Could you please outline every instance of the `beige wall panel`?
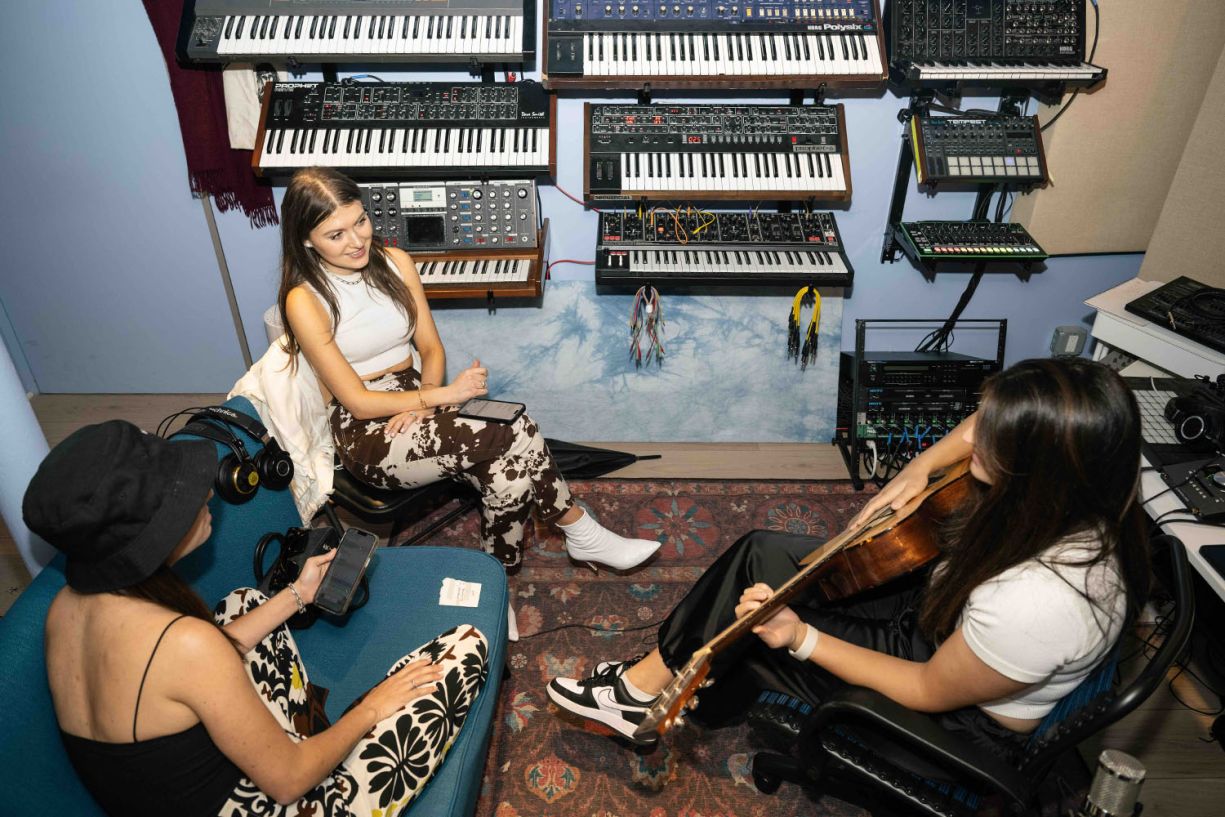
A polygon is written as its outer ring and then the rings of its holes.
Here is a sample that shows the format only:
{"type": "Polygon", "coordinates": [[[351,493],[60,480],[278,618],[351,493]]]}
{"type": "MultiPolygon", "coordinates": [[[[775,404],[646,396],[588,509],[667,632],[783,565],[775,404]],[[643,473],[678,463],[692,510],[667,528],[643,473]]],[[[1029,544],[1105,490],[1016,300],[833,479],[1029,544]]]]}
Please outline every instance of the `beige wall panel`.
{"type": "Polygon", "coordinates": [[[1208,284],[1225,288],[1225,51],[1218,63],[1163,207],[1139,274],[1142,279],[1166,281],[1185,274],[1208,284]]]}
{"type": "MultiPolygon", "coordinates": [[[[1047,251],[1056,254],[1143,251],[1147,247],[1215,67],[1225,45],[1225,2],[1218,0],[1102,0],[1101,37],[1094,62],[1109,69],[1108,81],[1091,93],[1081,93],[1068,112],[1043,134],[1053,185],[1017,199],[1012,219],[1024,225],[1047,251]]],[[[1059,106],[1042,106],[1038,115],[1043,123],[1051,118],[1059,106]]],[[[1092,43],[1092,9],[1087,12],[1087,49],[1092,43]]]]}

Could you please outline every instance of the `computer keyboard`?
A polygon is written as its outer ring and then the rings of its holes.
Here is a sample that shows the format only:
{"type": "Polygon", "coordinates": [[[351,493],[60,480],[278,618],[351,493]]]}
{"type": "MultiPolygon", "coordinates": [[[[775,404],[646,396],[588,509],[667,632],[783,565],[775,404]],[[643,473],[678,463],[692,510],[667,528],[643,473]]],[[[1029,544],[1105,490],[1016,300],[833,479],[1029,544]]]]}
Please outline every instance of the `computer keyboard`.
{"type": "Polygon", "coordinates": [[[1179,444],[1170,421],[1165,417],[1164,410],[1168,402],[1176,396],[1174,392],[1165,390],[1145,390],[1135,389],[1133,392],[1137,400],[1141,414],[1143,439],[1150,444],[1179,444]]]}

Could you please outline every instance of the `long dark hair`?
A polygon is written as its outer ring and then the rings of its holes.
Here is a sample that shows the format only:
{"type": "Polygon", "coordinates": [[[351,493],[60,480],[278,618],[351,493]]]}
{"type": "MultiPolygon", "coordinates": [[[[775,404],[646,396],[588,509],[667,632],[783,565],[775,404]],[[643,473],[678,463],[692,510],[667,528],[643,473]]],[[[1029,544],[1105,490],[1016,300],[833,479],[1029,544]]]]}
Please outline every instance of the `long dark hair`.
{"type": "MultiPolygon", "coordinates": [[[[1147,598],[1151,576],[1144,514],[1137,500],[1140,460],[1140,423],[1135,398],[1115,372],[1088,360],[1024,360],[986,382],[975,432],[975,450],[992,483],[979,487],[977,503],[953,524],[948,540],[944,567],[934,574],[919,615],[920,628],[930,637],[941,640],[951,633],[972,590],[1006,570],[1033,558],[1064,539],[1081,534],[1100,542],[1100,548],[1089,559],[1056,558],[1056,562],[1089,567],[1115,557],[1128,601],[1128,621],[1147,598]]],[[[1074,588],[1092,601],[1087,587],[1074,588]]]]}
{"type": "Polygon", "coordinates": [[[214,624],[211,612],[204,601],[189,584],[176,574],[169,565],[163,564],[149,577],[135,584],[113,591],[115,595],[145,600],[178,613],[201,619],[214,624]]]}
{"type": "MultiPolygon", "coordinates": [[[[281,278],[278,295],[278,308],[286,336],[285,349],[296,362],[300,349],[288,318],[286,307],[288,295],[298,285],[309,284],[329,306],[333,332],[341,319],[333,284],[323,270],[321,259],[315,249],[306,246],[311,231],[339,208],[362,200],[360,188],[351,179],[328,167],[311,167],[296,171],[288,185],[282,206],[281,221],[281,278]]],[[[407,287],[389,259],[380,237],[375,236],[371,242],[367,266],[360,272],[366,283],[391,298],[403,311],[410,326],[416,322],[416,306],[407,287]]]]}

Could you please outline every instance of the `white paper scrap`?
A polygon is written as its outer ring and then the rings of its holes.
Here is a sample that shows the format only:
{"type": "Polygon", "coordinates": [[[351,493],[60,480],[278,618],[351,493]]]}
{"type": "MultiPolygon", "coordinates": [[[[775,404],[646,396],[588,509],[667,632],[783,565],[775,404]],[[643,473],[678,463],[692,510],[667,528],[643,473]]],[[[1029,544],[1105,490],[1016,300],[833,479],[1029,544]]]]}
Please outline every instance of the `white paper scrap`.
{"type": "Polygon", "coordinates": [[[444,578],[441,586],[439,598],[439,606],[445,606],[478,607],[481,590],[481,583],[467,582],[451,578],[444,578]]]}

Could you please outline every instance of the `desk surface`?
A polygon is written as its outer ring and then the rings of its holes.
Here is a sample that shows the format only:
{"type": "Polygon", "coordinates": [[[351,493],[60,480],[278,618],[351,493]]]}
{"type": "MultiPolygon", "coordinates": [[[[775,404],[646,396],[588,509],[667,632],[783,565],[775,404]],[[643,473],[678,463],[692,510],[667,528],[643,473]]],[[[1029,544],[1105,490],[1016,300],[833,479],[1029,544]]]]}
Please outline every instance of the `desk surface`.
{"type": "MultiPolygon", "coordinates": [[[[1153,282],[1133,278],[1084,302],[1097,310],[1093,330],[1094,339],[1141,358],[1139,362],[1122,370],[1121,375],[1148,376],[1154,372],[1149,363],[1159,371],[1189,377],[1199,374],[1214,375],[1225,370],[1225,356],[1124,310],[1125,304],[1160,286],[1162,282],[1153,282]]],[[[1219,597],[1225,600],[1225,580],[1200,554],[1200,547],[1225,543],[1225,527],[1181,521],[1165,521],[1160,526],[1163,532],[1176,537],[1185,545],[1190,563],[1219,597]]],[[[1152,519],[1171,512],[1171,519],[1180,518],[1173,511],[1186,508],[1184,504],[1156,471],[1145,471],[1141,478],[1141,497],[1146,500],[1144,508],[1152,519]]],[[[1151,467],[1147,460],[1142,460],[1144,467],[1151,467]]]]}
{"type": "MultiPolygon", "coordinates": [[[[1201,547],[1216,544],[1225,544],[1225,527],[1191,522],[1165,521],[1160,526],[1162,531],[1178,538],[1185,545],[1190,563],[1219,596],[1225,601],[1225,579],[1204,558],[1199,552],[1201,547]]],[[[1185,505],[1173,491],[1169,491],[1144,504],[1145,509],[1152,518],[1180,509],[1185,509],[1185,505]]],[[[1143,473],[1141,479],[1141,498],[1152,497],[1170,487],[1157,472],[1149,471],[1143,473]]],[[[1177,514],[1171,514],[1171,519],[1180,518],[1177,514]]],[[[1148,467],[1150,463],[1142,459],[1143,464],[1148,467]]]]}

